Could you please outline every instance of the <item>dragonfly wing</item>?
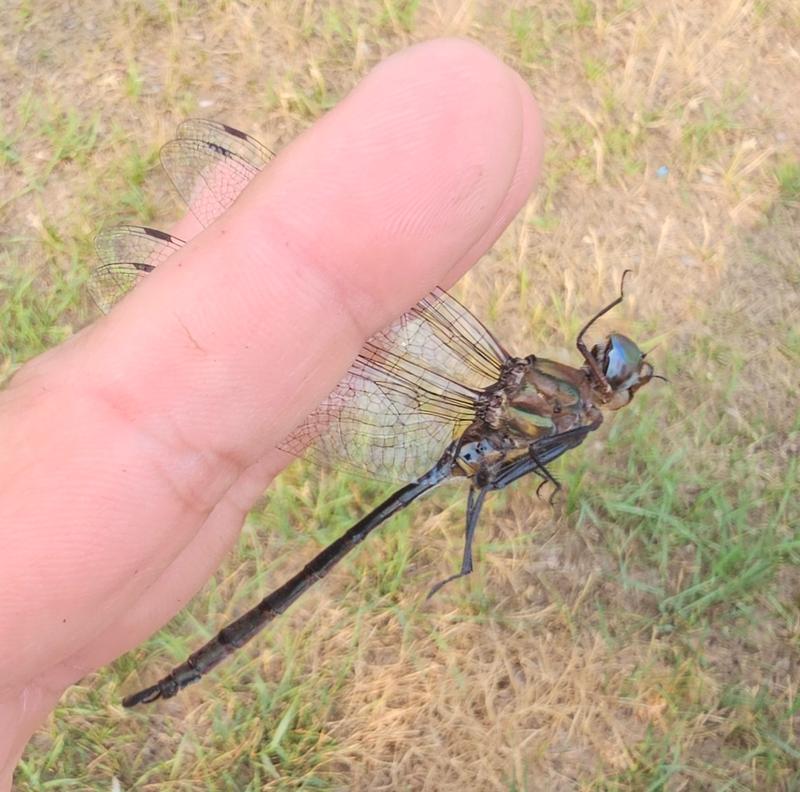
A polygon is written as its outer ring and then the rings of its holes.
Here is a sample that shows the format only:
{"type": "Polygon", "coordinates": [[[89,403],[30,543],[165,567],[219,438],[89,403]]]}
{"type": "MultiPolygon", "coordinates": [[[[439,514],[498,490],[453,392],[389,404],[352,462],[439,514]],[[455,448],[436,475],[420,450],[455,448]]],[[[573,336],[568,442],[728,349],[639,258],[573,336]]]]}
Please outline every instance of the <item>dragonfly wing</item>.
{"type": "Polygon", "coordinates": [[[232,127],[216,121],[193,119],[180,124],[177,138],[165,144],[161,151],[161,162],[178,192],[201,224],[206,227],[231,206],[237,197],[252,179],[275,155],[254,138],[232,127]]]}
{"type": "Polygon", "coordinates": [[[95,240],[95,246],[102,264],[91,273],[88,285],[91,296],[100,310],[106,313],[123,297],[137,285],[144,276],[183,246],[183,240],[156,229],[134,226],[118,226],[101,232],[95,240]]]}
{"type": "MultiPolygon", "coordinates": [[[[231,205],[248,183],[274,155],[271,151],[253,137],[221,122],[191,118],[178,127],[178,137],[164,146],[161,153],[162,163],[178,191],[201,223],[206,227],[231,205]]],[[[106,313],[149,272],[184,244],[182,240],[155,229],[131,226],[120,226],[100,233],[95,243],[98,254],[103,264],[92,273],[89,283],[90,294],[100,310],[106,313]]]]}
{"type": "MultiPolygon", "coordinates": [[[[481,322],[447,293],[438,289],[368,341],[345,376],[329,397],[281,444],[285,451],[388,481],[409,481],[431,467],[449,444],[475,419],[476,400],[481,391],[497,380],[508,355],[481,322]]],[[[193,120],[180,125],[178,138],[162,148],[162,163],[195,216],[206,227],[228,208],[248,183],[267,163],[273,154],[252,137],[220,122],[193,120]]],[[[183,244],[180,240],[152,229],[124,227],[100,234],[97,248],[103,263],[93,277],[93,295],[105,311],[145,275],[183,244]]]]}
{"type": "Polygon", "coordinates": [[[341,382],[328,397],[280,446],[286,451],[386,481],[409,481],[431,467],[447,447],[476,417],[476,401],[482,390],[497,380],[508,355],[478,319],[442,290],[434,291],[388,327],[370,338],[341,382]]]}
{"type": "Polygon", "coordinates": [[[180,124],[177,131],[177,139],[187,139],[202,140],[236,155],[248,163],[257,171],[262,169],[274,157],[274,153],[254,137],[244,132],[222,122],[206,119],[188,119],[180,124]]]}
{"type": "MultiPolygon", "coordinates": [[[[475,316],[442,290],[436,290],[367,342],[340,383],[322,404],[280,446],[291,453],[388,481],[406,481],[416,477],[434,464],[449,443],[475,419],[475,401],[482,390],[497,380],[508,355],[475,316]]],[[[182,246],[183,241],[171,235],[147,227],[121,226],[101,233],[95,243],[103,263],[90,278],[90,292],[100,308],[106,312],[152,270],[182,246]]]]}

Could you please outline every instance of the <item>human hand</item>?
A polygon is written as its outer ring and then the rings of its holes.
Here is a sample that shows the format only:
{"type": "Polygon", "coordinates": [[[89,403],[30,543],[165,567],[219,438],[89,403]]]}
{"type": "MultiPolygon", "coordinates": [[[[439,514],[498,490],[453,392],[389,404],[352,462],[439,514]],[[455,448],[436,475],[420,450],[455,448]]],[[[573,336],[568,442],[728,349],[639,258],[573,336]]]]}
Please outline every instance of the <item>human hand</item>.
{"type": "Polygon", "coordinates": [[[211,575],[236,538],[247,511],[288,458],[274,448],[335,386],[365,340],[438,284],[448,286],[487,250],[527,198],[541,163],[541,125],[535,104],[522,80],[483,49],[464,41],[441,40],[414,47],[385,61],[338,106],[292,144],[250,185],[233,207],[150,276],[107,317],[23,367],[0,397],[0,675],[0,790],[9,787],[13,767],[28,738],[70,684],[144,640],[183,607],[211,575]]]}

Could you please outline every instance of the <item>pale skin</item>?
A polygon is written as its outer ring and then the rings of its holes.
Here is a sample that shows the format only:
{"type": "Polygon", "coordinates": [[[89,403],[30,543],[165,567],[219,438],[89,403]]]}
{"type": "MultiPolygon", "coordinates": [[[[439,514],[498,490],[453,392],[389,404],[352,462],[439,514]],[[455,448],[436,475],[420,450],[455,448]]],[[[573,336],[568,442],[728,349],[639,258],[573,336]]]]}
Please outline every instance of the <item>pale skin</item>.
{"type": "MultiPolygon", "coordinates": [[[[539,111],[521,78],[480,47],[463,41],[439,40],[406,50],[379,65],[342,103],[280,153],[280,157],[252,183],[230,211],[178,253],[106,317],[23,367],[0,395],[0,705],[0,790],[10,789],[12,771],[30,735],[47,716],[67,686],[142,642],[180,610],[210,577],[236,539],[247,511],[290,458],[275,447],[336,384],[364,341],[435,286],[450,286],[488,249],[528,198],[541,165],[542,135],[539,111]]],[[[190,237],[199,230],[187,219],[177,233],[190,237]]]]}

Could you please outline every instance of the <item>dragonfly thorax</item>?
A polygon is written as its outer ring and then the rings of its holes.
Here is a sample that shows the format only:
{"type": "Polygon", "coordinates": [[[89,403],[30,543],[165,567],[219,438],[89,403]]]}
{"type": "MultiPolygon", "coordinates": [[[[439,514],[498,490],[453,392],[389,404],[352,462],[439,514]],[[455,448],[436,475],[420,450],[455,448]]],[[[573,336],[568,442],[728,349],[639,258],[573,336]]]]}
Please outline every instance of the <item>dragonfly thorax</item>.
{"type": "Polygon", "coordinates": [[[597,426],[603,420],[595,404],[591,384],[583,370],[531,355],[524,359],[516,358],[498,382],[484,393],[478,415],[484,432],[488,429],[504,438],[502,445],[507,449],[525,447],[538,439],[571,430],[581,426],[597,426]]]}

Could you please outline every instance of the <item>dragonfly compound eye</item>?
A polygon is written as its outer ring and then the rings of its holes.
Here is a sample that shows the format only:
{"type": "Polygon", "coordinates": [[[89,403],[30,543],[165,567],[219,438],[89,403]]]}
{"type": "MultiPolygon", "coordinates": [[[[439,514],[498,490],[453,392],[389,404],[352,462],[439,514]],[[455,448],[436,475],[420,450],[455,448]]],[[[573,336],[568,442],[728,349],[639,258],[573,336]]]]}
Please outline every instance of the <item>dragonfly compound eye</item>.
{"type": "Polygon", "coordinates": [[[614,391],[629,390],[635,391],[649,380],[653,373],[652,366],[644,361],[644,355],[637,345],[630,339],[623,335],[615,333],[608,337],[603,357],[603,371],[610,385],[614,391]]]}

